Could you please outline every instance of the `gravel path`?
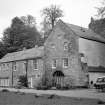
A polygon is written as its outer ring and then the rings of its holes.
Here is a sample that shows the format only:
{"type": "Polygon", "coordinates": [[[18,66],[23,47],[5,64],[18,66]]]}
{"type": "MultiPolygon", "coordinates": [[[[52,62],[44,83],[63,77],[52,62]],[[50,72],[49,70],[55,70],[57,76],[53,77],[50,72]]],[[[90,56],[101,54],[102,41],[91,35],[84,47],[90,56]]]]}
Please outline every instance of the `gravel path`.
{"type": "MultiPolygon", "coordinates": [[[[100,99],[104,101],[105,101],[105,91],[104,93],[102,92],[98,92],[94,89],[82,89],[68,90],[64,91],[66,90],[42,90],[28,89],[21,89],[7,88],[8,90],[13,91],[18,91],[28,93],[35,93],[39,95],[42,94],[56,94],[62,96],[74,97],[87,98],[100,99]]],[[[0,90],[4,89],[0,87],[0,90]]]]}

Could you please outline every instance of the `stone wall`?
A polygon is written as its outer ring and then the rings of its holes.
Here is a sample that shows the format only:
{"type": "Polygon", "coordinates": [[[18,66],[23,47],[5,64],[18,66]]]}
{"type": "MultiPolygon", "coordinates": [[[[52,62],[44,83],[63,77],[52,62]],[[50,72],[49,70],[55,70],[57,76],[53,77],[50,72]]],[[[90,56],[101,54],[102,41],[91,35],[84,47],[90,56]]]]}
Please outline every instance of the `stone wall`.
{"type": "MultiPolygon", "coordinates": [[[[81,63],[79,58],[78,47],[78,38],[72,31],[68,30],[65,29],[67,28],[64,28],[62,24],[61,25],[57,25],[51,33],[47,40],[46,39],[45,46],[46,62],[46,69],[47,67],[46,72],[48,73],[47,76],[49,75],[49,79],[53,78],[53,74],[56,70],[57,69],[52,69],[52,60],[55,59],[57,60],[57,67],[61,68],[61,70],[64,74],[65,76],[65,80],[70,79],[68,78],[72,78],[72,79],[74,83],[74,85],[84,85],[84,80],[85,76],[84,71],[82,71],[81,67],[81,63]],[[63,68],[63,58],[68,58],[68,63],[69,61],[68,65],[69,64],[67,68],[63,68]],[[67,42],[68,44],[68,50],[65,51],[64,48],[64,42],[67,42]]],[[[66,81],[65,82],[66,84],[66,81]]]]}
{"type": "MultiPolygon", "coordinates": [[[[16,61],[16,70],[14,70],[13,64],[15,63],[13,62],[8,62],[9,67],[8,65],[7,69],[3,69],[5,68],[2,66],[0,72],[0,78],[4,78],[2,79],[8,78],[10,83],[9,87],[10,86],[13,86],[11,85],[16,86],[17,85],[19,78],[19,76],[24,75],[26,75],[26,60],[21,60],[23,61],[16,61]]],[[[27,60],[28,64],[27,62],[27,76],[28,78],[32,78],[33,88],[35,84],[36,86],[37,84],[40,80],[42,77],[44,71],[43,70],[43,59],[41,58],[36,58],[38,62],[38,69],[36,70],[34,70],[33,64],[33,60],[35,59],[27,60]]],[[[3,63],[6,64],[8,63],[3,63]]]]}
{"type": "Polygon", "coordinates": [[[89,67],[90,66],[96,66],[94,67],[98,66],[96,67],[101,66],[105,67],[105,44],[103,43],[98,42],[86,39],[80,38],[79,39],[79,52],[84,54],[84,58],[83,56],[82,61],[87,63],[89,67]]]}

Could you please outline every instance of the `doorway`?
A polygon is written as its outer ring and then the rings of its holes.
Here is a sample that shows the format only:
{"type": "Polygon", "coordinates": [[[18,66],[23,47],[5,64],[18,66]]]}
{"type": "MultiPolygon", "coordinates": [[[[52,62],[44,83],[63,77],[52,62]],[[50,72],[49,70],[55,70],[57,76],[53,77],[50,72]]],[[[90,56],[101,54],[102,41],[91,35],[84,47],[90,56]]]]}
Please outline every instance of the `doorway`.
{"type": "Polygon", "coordinates": [[[64,85],[64,73],[61,71],[55,71],[53,74],[53,86],[56,87],[58,86],[63,87],[64,85]]]}

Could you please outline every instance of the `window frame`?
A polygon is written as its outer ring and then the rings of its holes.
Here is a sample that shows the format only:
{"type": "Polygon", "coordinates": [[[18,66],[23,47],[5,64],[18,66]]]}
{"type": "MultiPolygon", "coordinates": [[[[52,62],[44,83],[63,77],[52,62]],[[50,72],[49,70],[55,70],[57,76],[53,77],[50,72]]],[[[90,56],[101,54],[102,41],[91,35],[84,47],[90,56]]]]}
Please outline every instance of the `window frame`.
{"type": "Polygon", "coordinates": [[[63,58],[63,68],[68,68],[69,64],[68,58],[63,58]]]}
{"type": "Polygon", "coordinates": [[[2,64],[0,64],[0,72],[2,69],[2,64]]]}
{"type": "Polygon", "coordinates": [[[9,63],[6,63],[5,66],[5,70],[8,70],[9,68],[9,63]]]}
{"type": "Polygon", "coordinates": [[[16,62],[13,62],[13,71],[17,71],[17,67],[16,62]]]}
{"type": "Polygon", "coordinates": [[[64,42],[63,48],[65,51],[68,50],[68,42],[64,42]]]}
{"type": "Polygon", "coordinates": [[[8,70],[7,67],[7,63],[2,63],[1,66],[1,70],[5,70],[3,71],[8,70]]]}
{"type": "Polygon", "coordinates": [[[52,67],[54,70],[57,66],[57,61],[58,60],[54,59],[52,61],[52,67]]]}
{"type": "Polygon", "coordinates": [[[3,63],[2,66],[2,70],[5,70],[5,63],[3,63]]]}
{"type": "Polygon", "coordinates": [[[33,61],[33,68],[34,70],[38,70],[38,61],[39,60],[35,59],[33,61]]]}

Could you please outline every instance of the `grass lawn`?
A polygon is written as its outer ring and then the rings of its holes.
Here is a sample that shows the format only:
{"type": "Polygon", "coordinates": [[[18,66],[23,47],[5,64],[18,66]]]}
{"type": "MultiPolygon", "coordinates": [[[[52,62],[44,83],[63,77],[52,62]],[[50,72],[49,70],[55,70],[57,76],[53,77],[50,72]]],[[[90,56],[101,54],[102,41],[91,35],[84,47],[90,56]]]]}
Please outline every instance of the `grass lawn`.
{"type": "Polygon", "coordinates": [[[102,104],[100,105],[105,105],[105,103],[102,103],[101,101],[94,99],[77,98],[73,98],[60,96],[54,95],[43,95],[37,96],[39,95],[29,93],[15,92],[0,92],[0,105],[98,105],[102,104]]]}

